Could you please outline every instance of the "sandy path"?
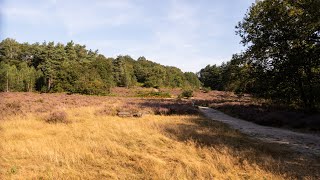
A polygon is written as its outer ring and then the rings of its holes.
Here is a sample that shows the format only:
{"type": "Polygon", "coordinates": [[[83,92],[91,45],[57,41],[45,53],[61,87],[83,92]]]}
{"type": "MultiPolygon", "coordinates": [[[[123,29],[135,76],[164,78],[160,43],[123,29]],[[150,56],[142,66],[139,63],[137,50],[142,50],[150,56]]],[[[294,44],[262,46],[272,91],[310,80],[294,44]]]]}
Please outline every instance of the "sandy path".
{"type": "Polygon", "coordinates": [[[238,130],[245,134],[258,139],[268,142],[282,144],[286,144],[294,150],[299,152],[317,155],[320,155],[320,137],[315,135],[301,133],[295,132],[288,130],[258,125],[247,121],[232,117],[221,112],[207,107],[199,107],[200,111],[202,111],[205,116],[213,120],[222,122],[229,125],[230,127],[238,130]]]}

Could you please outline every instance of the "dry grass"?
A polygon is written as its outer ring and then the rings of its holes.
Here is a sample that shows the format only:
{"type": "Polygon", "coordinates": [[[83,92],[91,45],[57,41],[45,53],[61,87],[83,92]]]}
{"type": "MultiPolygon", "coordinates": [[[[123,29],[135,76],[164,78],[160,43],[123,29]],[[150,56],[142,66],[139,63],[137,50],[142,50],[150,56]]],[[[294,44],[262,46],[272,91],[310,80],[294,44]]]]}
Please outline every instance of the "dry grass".
{"type": "Polygon", "coordinates": [[[68,118],[67,113],[64,111],[57,111],[50,113],[45,119],[46,122],[51,123],[71,123],[71,122],[68,118]]]}
{"type": "Polygon", "coordinates": [[[267,144],[252,140],[220,123],[209,121],[199,116],[189,115],[180,115],[162,116],[149,114],[139,118],[121,118],[104,114],[97,114],[97,110],[107,108],[109,103],[120,107],[127,106],[143,105],[147,111],[150,100],[129,99],[83,96],[73,95],[77,98],[68,97],[60,94],[42,95],[29,93],[24,95],[18,93],[14,96],[6,95],[4,105],[14,100],[21,103],[19,107],[23,114],[11,114],[0,121],[0,179],[137,179],[316,179],[320,177],[319,159],[315,157],[310,158],[291,153],[284,147],[267,144]],[[72,123],[66,124],[62,123],[50,124],[44,121],[44,117],[62,106],[58,101],[66,99],[63,108],[72,123]],[[49,111],[35,111],[44,103],[51,105],[49,111]],[[31,105],[29,109],[24,106],[31,105]],[[59,107],[51,106],[55,104],[59,107]],[[42,99],[40,103],[38,99],[42,99]],[[29,100],[29,104],[25,102],[29,100]]]}
{"type": "Polygon", "coordinates": [[[163,135],[163,126],[173,123],[188,123],[191,117],[159,117],[151,116],[140,119],[121,119],[114,117],[95,117],[91,115],[94,110],[82,110],[78,117],[73,116],[76,123],[69,125],[48,125],[32,116],[25,119],[18,119],[2,122],[1,127],[4,131],[1,135],[1,168],[1,173],[4,178],[67,178],[75,179],[81,177],[86,179],[117,178],[126,178],[130,179],[145,178],[182,179],[186,178],[190,179],[197,178],[205,179],[220,178],[239,178],[243,177],[260,178],[279,178],[279,176],[263,171],[256,165],[250,165],[247,161],[240,165],[237,158],[230,156],[229,148],[223,148],[216,150],[209,148],[198,148],[193,141],[183,143],[169,138],[163,135]]]}

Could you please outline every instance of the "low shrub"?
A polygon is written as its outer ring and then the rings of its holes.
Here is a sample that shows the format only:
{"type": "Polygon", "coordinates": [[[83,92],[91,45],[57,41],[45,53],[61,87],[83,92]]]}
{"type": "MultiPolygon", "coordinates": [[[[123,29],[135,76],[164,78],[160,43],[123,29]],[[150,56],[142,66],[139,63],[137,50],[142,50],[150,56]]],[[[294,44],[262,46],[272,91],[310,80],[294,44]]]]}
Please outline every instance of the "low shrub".
{"type": "Polygon", "coordinates": [[[204,93],[207,93],[211,91],[211,88],[209,87],[203,87],[202,90],[204,93]]]}
{"type": "Polygon", "coordinates": [[[163,91],[157,92],[152,92],[154,91],[150,92],[144,92],[141,91],[137,92],[136,96],[139,97],[151,97],[166,98],[170,98],[171,96],[169,92],[161,92],[163,91]]]}
{"type": "Polygon", "coordinates": [[[55,111],[51,113],[46,117],[45,121],[48,123],[54,123],[52,124],[59,123],[72,123],[70,122],[72,121],[68,120],[67,113],[63,111],[55,111]]]}
{"type": "Polygon", "coordinates": [[[153,114],[158,115],[199,115],[200,113],[197,109],[190,104],[182,102],[175,102],[175,103],[166,101],[168,102],[151,101],[143,104],[142,107],[146,107],[150,108],[153,114]]]}
{"type": "Polygon", "coordinates": [[[117,109],[114,107],[106,106],[102,108],[95,111],[94,115],[99,116],[115,116],[117,113],[117,109]]]}
{"type": "Polygon", "coordinates": [[[193,97],[193,90],[185,90],[178,96],[181,98],[188,98],[193,97]]]}
{"type": "Polygon", "coordinates": [[[158,107],[153,109],[155,115],[170,115],[171,113],[171,109],[167,107],[158,107]]]}
{"type": "Polygon", "coordinates": [[[24,114],[23,112],[21,103],[18,101],[12,101],[14,102],[10,102],[3,104],[0,103],[0,116],[1,116],[0,118],[4,118],[5,116],[16,115],[20,115],[18,114],[22,115],[24,114]]]}
{"type": "Polygon", "coordinates": [[[19,102],[15,101],[13,102],[7,103],[6,106],[8,109],[19,111],[21,110],[21,104],[19,102]]]}

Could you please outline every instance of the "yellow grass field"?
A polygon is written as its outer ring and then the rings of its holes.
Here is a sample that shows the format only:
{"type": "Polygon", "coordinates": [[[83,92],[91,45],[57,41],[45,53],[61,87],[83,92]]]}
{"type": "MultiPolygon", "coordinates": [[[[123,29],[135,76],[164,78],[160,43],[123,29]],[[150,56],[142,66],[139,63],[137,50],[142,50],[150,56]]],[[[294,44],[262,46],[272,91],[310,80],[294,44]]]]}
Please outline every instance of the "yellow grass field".
{"type": "MultiPolygon", "coordinates": [[[[25,111],[20,114],[11,114],[0,120],[0,179],[317,179],[319,175],[319,159],[302,156],[290,152],[284,147],[262,143],[258,141],[252,140],[220,123],[210,121],[198,115],[172,115],[168,116],[148,114],[140,118],[124,118],[96,113],[98,109],[106,105],[97,103],[93,106],[70,107],[66,106],[59,106],[60,110],[65,112],[69,123],[49,123],[44,120],[49,114],[49,112],[38,113],[25,111]]],[[[33,102],[38,102],[40,97],[46,101],[46,95],[28,94],[36,97],[33,102]]],[[[4,97],[3,103],[8,103],[14,97],[17,101],[17,96],[4,97]]],[[[61,98],[60,95],[51,95],[52,102],[57,98],[61,98]]],[[[81,96],[81,98],[90,99],[100,97],[91,97],[81,96]]],[[[23,95],[19,94],[20,98],[29,99],[23,95]]],[[[116,104],[122,103],[118,99],[116,104]]],[[[24,109],[24,103],[20,109],[24,109]]]]}

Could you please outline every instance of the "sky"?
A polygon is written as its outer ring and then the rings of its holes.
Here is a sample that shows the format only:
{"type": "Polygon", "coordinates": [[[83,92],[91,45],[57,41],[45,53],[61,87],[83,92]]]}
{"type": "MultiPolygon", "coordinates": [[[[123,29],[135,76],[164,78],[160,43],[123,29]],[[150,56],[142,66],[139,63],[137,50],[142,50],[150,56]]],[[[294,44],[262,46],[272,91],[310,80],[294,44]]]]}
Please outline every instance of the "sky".
{"type": "Polygon", "coordinates": [[[86,45],[87,49],[97,50],[107,57],[115,57],[119,55],[129,55],[136,59],[141,56],[164,65],[176,66],[184,71],[196,72],[210,64],[219,64],[230,60],[233,54],[241,52],[245,48],[240,44],[241,38],[235,34],[235,27],[242,19],[254,0],[89,0],[0,0],[0,40],[11,37],[19,42],[27,42],[31,43],[49,41],[66,43],[72,40],[76,43],[86,45]]]}

